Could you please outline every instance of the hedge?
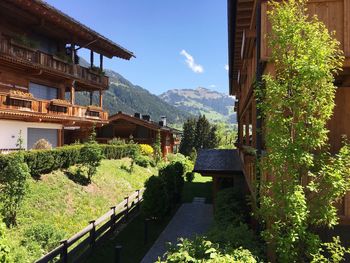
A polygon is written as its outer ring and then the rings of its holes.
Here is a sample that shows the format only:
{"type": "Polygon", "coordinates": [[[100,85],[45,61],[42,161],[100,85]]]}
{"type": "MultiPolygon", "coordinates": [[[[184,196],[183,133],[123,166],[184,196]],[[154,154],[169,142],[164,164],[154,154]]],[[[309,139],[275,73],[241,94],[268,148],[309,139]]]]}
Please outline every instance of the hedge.
{"type": "MultiPolygon", "coordinates": [[[[73,165],[78,164],[82,162],[81,157],[81,152],[80,152],[84,145],[69,145],[71,146],[66,146],[55,148],[51,150],[36,150],[24,151],[24,161],[28,166],[30,170],[32,176],[39,176],[45,173],[49,173],[55,170],[61,169],[65,169],[73,165]]],[[[105,159],[120,159],[124,157],[134,157],[139,150],[139,146],[134,144],[116,145],[112,145],[98,144],[101,149],[105,159]]],[[[7,155],[0,154],[0,169],[3,169],[7,164],[9,156],[18,154],[18,152],[14,152],[7,155]]]]}

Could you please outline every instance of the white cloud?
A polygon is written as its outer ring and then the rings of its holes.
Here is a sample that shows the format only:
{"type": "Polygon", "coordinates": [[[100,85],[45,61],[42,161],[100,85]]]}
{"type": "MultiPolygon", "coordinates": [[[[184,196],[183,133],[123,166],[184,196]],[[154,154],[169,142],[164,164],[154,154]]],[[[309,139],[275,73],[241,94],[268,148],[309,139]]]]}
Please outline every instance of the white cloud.
{"type": "Polygon", "coordinates": [[[213,84],[208,87],[210,88],[216,88],[216,86],[217,85],[213,84]]]}
{"type": "Polygon", "coordinates": [[[224,67],[227,72],[229,69],[229,65],[227,63],[224,67]]]}
{"type": "Polygon", "coordinates": [[[198,73],[203,73],[204,71],[203,66],[199,64],[196,64],[194,59],[193,56],[189,54],[186,50],[183,50],[179,53],[182,55],[186,58],[185,62],[186,62],[188,66],[193,72],[198,73]]]}

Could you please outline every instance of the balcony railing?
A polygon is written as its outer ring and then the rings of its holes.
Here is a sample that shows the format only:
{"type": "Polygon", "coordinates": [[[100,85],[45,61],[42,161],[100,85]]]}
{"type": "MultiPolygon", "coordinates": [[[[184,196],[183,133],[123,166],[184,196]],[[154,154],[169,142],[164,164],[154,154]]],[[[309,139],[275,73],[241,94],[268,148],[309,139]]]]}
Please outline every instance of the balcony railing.
{"type": "Polygon", "coordinates": [[[83,67],[79,65],[70,63],[59,58],[54,55],[49,54],[17,43],[11,39],[6,37],[2,36],[0,40],[0,53],[4,54],[11,57],[11,58],[23,63],[28,63],[36,65],[45,70],[52,70],[57,71],[64,74],[67,74],[74,78],[80,79],[90,84],[95,85],[106,87],[108,86],[108,77],[102,74],[95,72],[91,69],[83,67]]]}
{"type": "Polygon", "coordinates": [[[14,95],[10,93],[0,93],[0,110],[8,110],[18,112],[26,113],[41,114],[47,116],[53,116],[65,118],[82,118],[83,120],[108,121],[108,113],[104,111],[100,108],[92,107],[86,107],[77,105],[73,105],[68,102],[61,101],[57,100],[42,100],[36,99],[30,96],[27,97],[14,95]]]}

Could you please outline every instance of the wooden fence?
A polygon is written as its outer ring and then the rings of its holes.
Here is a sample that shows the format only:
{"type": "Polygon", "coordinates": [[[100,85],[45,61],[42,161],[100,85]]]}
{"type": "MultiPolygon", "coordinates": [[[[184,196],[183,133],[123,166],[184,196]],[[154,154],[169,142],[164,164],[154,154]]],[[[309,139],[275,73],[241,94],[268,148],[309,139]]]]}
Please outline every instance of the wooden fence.
{"type": "Polygon", "coordinates": [[[82,230],[66,240],[61,241],[60,245],[36,261],[36,263],[57,262],[80,262],[93,251],[96,246],[97,246],[111,234],[123,225],[128,222],[128,218],[133,214],[139,210],[144,189],[140,190],[137,190],[132,194],[124,199],[125,200],[113,207],[105,214],[96,220],[90,221],[89,225],[82,230]]]}

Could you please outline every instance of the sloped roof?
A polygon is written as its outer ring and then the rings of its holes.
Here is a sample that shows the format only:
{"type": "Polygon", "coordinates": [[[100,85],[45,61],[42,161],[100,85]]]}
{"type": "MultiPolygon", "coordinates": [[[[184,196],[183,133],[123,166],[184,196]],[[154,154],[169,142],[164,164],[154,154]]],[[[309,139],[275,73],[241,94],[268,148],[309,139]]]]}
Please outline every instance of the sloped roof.
{"type": "Polygon", "coordinates": [[[26,12],[32,15],[32,17],[38,19],[42,25],[40,26],[45,27],[48,22],[48,28],[51,28],[52,33],[59,33],[52,26],[60,30],[64,30],[65,34],[61,33],[61,35],[67,38],[71,38],[74,43],[83,47],[84,46],[88,45],[88,48],[105,56],[111,58],[114,56],[128,60],[135,55],[128,50],[124,48],[107,38],[71,17],[45,2],[40,0],[6,0],[2,3],[4,6],[6,1],[8,6],[14,6],[18,9],[26,12]]]}
{"type": "Polygon", "coordinates": [[[197,157],[194,169],[194,172],[202,173],[219,174],[242,174],[243,172],[242,164],[239,155],[238,150],[216,149],[204,149],[199,151],[197,157]]]}
{"type": "Polygon", "coordinates": [[[178,130],[167,126],[163,126],[159,125],[159,123],[153,121],[149,121],[139,118],[134,117],[134,116],[120,112],[118,113],[113,115],[109,117],[109,121],[110,123],[114,121],[121,120],[125,120],[142,126],[146,127],[150,129],[157,130],[168,131],[175,134],[179,134],[182,133],[178,130]]]}

